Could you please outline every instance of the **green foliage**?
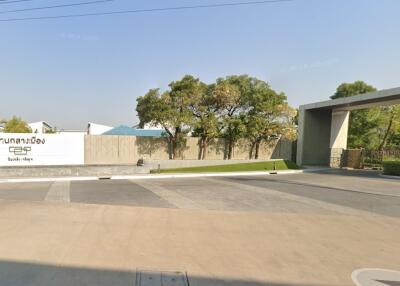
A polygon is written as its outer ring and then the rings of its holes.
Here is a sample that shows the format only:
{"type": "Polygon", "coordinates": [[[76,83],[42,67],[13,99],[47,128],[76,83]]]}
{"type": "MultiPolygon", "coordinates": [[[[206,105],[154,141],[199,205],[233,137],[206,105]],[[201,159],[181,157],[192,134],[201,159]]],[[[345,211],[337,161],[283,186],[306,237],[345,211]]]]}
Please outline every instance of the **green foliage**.
{"type": "Polygon", "coordinates": [[[286,101],[286,96],[282,93],[278,93],[271,89],[268,84],[260,80],[254,79],[254,83],[252,87],[252,91],[248,99],[249,112],[248,113],[246,127],[246,137],[249,138],[252,144],[252,150],[250,156],[251,158],[255,147],[255,154],[254,158],[258,159],[260,143],[264,140],[272,140],[284,136],[291,139],[295,139],[296,135],[295,122],[296,111],[294,109],[290,108],[286,101]]]}
{"type": "Polygon", "coordinates": [[[379,145],[379,137],[376,129],[378,128],[378,120],[380,113],[379,108],[373,108],[371,109],[360,110],[352,111],[350,114],[349,126],[348,139],[348,144],[349,148],[359,148],[376,149],[379,145]]]}
{"type": "Polygon", "coordinates": [[[4,132],[7,133],[31,133],[32,131],[31,129],[26,122],[19,117],[13,116],[11,120],[6,121],[4,128],[4,132]]]}
{"type": "Polygon", "coordinates": [[[383,173],[386,175],[391,175],[400,176],[400,160],[396,160],[398,161],[383,161],[383,173]]]}
{"type": "Polygon", "coordinates": [[[353,83],[344,83],[339,86],[333,96],[331,96],[331,99],[335,99],[339,98],[348,97],[352,96],[366,93],[375,91],[377,90],[374,86],[369,85],[362,81],[356,81],[353,83]]]}
{"type": "Polygon", "coordinates": [[[246,89],[245,85],[248,80],[248,76],[229,76],[229,77],[217,79],[217,83],[213,88],[212,95],[219,112],[219,118],[221,126],[220,133],[221,136],[227,139],[228,143],[228,149],[226,155],[226,159],[231,159],[233,155],[233,149],[236,141],[244,135],[245,127],[242,114],[244,110],[244,99],[246,95],[244,90],[246,89]]]}
{"type": "Polygon", "coordinates": [[[193,124],[192,110],[190,108],[193,100],[198,99],[204,88],[204,84],[194,77],[187,75],[180,80],[170,83],[169,90],[161,94],[159,89],[151,89],[145,96],[137,98],[137,106],[136,110],[140,120],[140,125],[143,126],[148,123],[154,126],[160,125],[164,128],[168,136],[168,139],[171,145],[171,152],[170,156],[173,160],[176,156],[177,148],[185,142],[184,136],[193,124]]]}
{"type": "Polygon", "coordinates": [[[179,81],[173,82],[169,85],[169,90],[163,93],[158,89],[152,89],[144,96],[137,99],[137,110],[141,125],[150,124],[155,126],[160,125],[165,129],[169,139],[173,146],[173,151],[178,146],[178,142],[183,140],[184,135],[190,130],[194,136],[200,137],[199,147],[200,145],[199,159],[205,159],[207,146],[210,140],[217,137],[225,137],[227,142],[226,158],[231,159],[233,155],[233,149],[238,140],[246,137],[256,144],[257,151],[260,142],[272,136],[295,134],[294,121],[294,110],[289,107],[286,101],[286,97],[283,93],[279,94],[272,90],[266,82],[247,75],[235,75],[217,79],[216,83],[207,85],[192,76],[188,75],[179,81]]]}
{"type": "Polygon", "coordinates": [[[192,126],[193,130],[192,135],[200,138],[200,146],[199,159],[205,159],[207,151],[207,146],[210,141],[211,140],[219,135],[219,128],[218,115],[219,107],[213,95],[214,85],[208,85],[201,83],[195,88],[198,88],[198,92],[196,92],[194,97],[193,97],[189,107],[191,109],[193,118],[192,126]]]}
{"type": "MultiPolygon", "coordinates": [[[[366,148],[371,149],[376,148],[379,144],[379,140],[376,135],[376,129],[378,125],[377,119],[379,115],[379,109],[374,108],[367,110],[356,110],[351,112],[349,121],[348,144],[349,148],[366,148]]],[[[340,98],[353,96],[370,92],[376,91],[375,87],[369,85],[362,81],[357,81],[353,83],[344,83],[339,86],[331,99],[335,99],[340,98]]]]}
{"type": "MultiPolygon", "coordinates": [[[[349,148],[356,148],[377,149],[381,150],[385,148],[399,148],[400,144],[400,105],[387,107],[373,108],[362,110],[356,110],[351,112],[350,116],[349,127],[348,144],[349,148]]],[[[337,89],[335,93],[331,98],[333,99],[358,95],[370,92],[376,91],[376,88],[361,81],[357,81],[353,83],[345,83],[340,85],[337,89]]]]}
{"type": "Polygon", "coordinates": [[[387,148],[395,149],[400,147],[399,141],[396,142],[396,138],[398,140],[400,136],[400,105],[394,105],[390,106],[386,106],[381,108],[379,119],[378,132],[380,139],[380,144],[378,148],[380,150],[387,148]]]}
{"type": "MultiPolygon", "coordinates": [[[[291,161],[283,160],[279,160],[274,162],[272,161],[263,162],[247,163],[232,164],[224,165],[212,166],[190,167],[186,168],[164,169],[160,170],[161,173],[198,173],[221,172],[234,172],[257,171],[267,171],[274,170],[274,165],[276,170],[280,170],[297,169],[299,168],[296,164],[291,161]]],[[[159,170],[153,170],[152,173],[157,173],[159,170]]]]}

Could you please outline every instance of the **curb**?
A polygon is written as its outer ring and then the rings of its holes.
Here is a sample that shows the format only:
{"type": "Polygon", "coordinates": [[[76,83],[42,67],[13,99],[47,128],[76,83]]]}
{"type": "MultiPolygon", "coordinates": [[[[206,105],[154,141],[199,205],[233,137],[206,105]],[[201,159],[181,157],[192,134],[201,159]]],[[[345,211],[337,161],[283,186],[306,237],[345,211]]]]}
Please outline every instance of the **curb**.
{"type": "Polygon", "coordinates": [[[226,177],[245,176],[280,175],[295,174],[299,174],[308,172],[312,172],[314,170],[296,170],[274,171],[269,171],[246,172],[206,173],[177,174],[164,174],[134,175],[108,176],[94,177],[96,176],[88,177],[68,177],[46,178],[28,178],[20,179],[16,178],[10,179],[0,179],[0,184],[5,183],[24,183],[47,182],[74,181],[95,181],[104,179],[113,180],[133,180],[138,179],[142,180],[161,179],[184,178],[211,177],[226,177]]]}
{"type": "Polygon", "coordinates": [[[400,176],[396,176],[390,175],[379,174],[380,177],[385,178],[391,179],[400,180],[400,176]]]}

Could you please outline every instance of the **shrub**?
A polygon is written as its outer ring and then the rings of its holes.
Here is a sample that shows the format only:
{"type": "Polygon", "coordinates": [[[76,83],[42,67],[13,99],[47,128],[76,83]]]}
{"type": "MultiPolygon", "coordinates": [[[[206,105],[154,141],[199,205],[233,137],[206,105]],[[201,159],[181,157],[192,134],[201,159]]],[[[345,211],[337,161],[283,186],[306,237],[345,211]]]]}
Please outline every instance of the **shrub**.
{"type": "Polygon", "coordinates": [[[394,161],[383,161],[383,173],[386,175],[393,175],[400,176],[400,160],[396,160],[394,161]]]}

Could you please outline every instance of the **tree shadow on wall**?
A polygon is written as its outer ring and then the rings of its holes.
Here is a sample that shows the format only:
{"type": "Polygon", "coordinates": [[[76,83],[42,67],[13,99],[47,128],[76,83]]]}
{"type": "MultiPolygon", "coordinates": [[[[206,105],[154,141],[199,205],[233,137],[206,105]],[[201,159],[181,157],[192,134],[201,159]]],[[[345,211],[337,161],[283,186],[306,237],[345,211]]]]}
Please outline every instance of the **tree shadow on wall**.
{"type": "Polygon", "coordinates": [[[155,155],[153,154],[157,152],[160,150],[164,150],[168,157],[170,150],[169,144],[167,138],[163,137],[136,137],[136,142],[138,150],[138,154],[142,157],[147,157],[150,159],[155,155]]]}
{"type": "Polygon", "coordinates": [[[216,157],[211,158],[214,159],[220,159],[218,160],[224,159],[227,155],[226,144],[226,140],[223,138],[213,138],[215,139],[211,139],[207,147],[206,159],[208,159],[211,153],[212,154],[216,157]]]}
{"type": "Polygon", "coordinates": [[[187,145],[187,138],[185,137],[179,139],[176,150],[176,158],[174,159],[179,159],[184,160],[185,158],[185,152],[190,149],[190,146],[187,145]]]}

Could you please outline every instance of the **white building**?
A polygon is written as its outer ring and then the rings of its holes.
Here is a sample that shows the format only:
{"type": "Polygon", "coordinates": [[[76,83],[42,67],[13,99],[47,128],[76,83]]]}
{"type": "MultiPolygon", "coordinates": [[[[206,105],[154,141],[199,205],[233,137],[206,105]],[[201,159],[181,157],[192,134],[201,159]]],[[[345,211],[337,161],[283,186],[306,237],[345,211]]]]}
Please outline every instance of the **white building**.
{"type": "Polygon", "coordinates": [[[85,135],[88,134],[88,131],[84,130],[66,130],[62,129],[60,130],[56,130],[55,133],[58,134],[81,134],[85,135]]]}
{"type": "Polygon", "coordinates": [[[46,133],[52,131],[53,131],[53,127],[51,126],[47,123],[43,121],[38,122],[30,123],[28,124],[32,131],[32,133],[40,133],[38,134],[46,133]]]}
{"type": "Polygon", "coordinates": [[[89,122],[88,125],[88,130],[87,134],[92,135],[100,135],[114,128],[115,127],[112,127],[104,125],[92,123],[89,122]]]}
{"type": "MultiPolygon", "coordinates": [[[[141,129],[148,130],[160,130],[164,128],[162,126],[158,124],[154,126],[152,124],[148,123],[146,123],[145,125],[144,123],[144,128],[141,129]]],[[[139,125],[136,125],[135,128],[139,128],[139,125]]]]}

